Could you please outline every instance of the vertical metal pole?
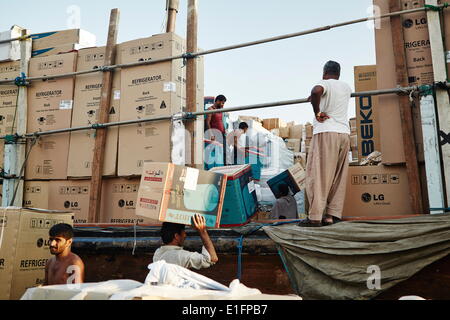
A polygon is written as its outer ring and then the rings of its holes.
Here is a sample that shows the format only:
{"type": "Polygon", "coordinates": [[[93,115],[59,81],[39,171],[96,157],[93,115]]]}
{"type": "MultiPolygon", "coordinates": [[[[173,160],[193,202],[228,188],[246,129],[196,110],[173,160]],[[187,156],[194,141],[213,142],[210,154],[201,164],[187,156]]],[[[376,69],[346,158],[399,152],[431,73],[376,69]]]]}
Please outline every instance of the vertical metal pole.
{"type": "MultiPolygon", "coordinates": [[[[103,166],[105,151],[107,128],[101,128],[96,130],[96,136],[93,159],[92,174],[90,193],[90,201],[88,217],[88,222],[99,223],[100,215],[102,183],[103,166]]],[[[116,47],[120,12],[118,9],[112,9],[111,12],[105,58],[105,65],[108,66],[114,64],[116,53],[116,47]]],[[[108,113],[110,105],[113,76],[113,70],[103,72],[100,106],[99,109],[99,123],[107,123],[109,114],[108,113]]]]}
{"type": "Polygon", "coordinates": [[[179,7],[179,0],[167,0],[167,9],[166,7],[167,13],[167,22],[166,31],[167,33],[171,32],[175,32],[176,28],[176,19],[179,7]]]}
{"type": "MultiPolygon", "coordinates": [[[[450,103],[448,94],[446,89],[442,88],[436,88],[436,103],[438,119],[438,127],[440,139],[439,143],[442,157],[442,165],[444,185],[446,192],[445,198],[446,200],[446,208],[450,203],[450,103]]],[[[445,56],[439,13],[428,9],[427,13],[428,27],[430,38],[434,77],[435,82],[446,82],[447,80],[445,56]]],[[[437,6],[437,0],[426,0],[425,3],[431,5],[437,6]]]]}
{"type": "MultiPolygon", "coordinates": [[[[3,207],[13,206],[22,207],[24,182],[20,172],[25,160],[26,149],[26,145],[24,141],[17,141],[16,143],[8,144],[5,143],[4,166],[4,170],[7,175],[17,177],[12,179],[4,179],[3,183],[2,204],[3,207]],[[17,191],[14,197],[14,194],[17,187],[17,191]],[[13,197],[15,201],[12,203],[13,197]]],[[[18,95],[16,115],[16,121],[12,127],[16,126],[16,132],[18,135],[22,135],[26,134],[27,126],[27,88],[21,85],[18,89],[18,95]]],[[[20,72],[28,76],[28,67],[31,56],[32,43],[30,38],[25,40],[21,40],[20,45],[21,51],[20,72]]],[[[28,32],[25,28],[22,32],[22,36],[28,35],[28,32]]]]}

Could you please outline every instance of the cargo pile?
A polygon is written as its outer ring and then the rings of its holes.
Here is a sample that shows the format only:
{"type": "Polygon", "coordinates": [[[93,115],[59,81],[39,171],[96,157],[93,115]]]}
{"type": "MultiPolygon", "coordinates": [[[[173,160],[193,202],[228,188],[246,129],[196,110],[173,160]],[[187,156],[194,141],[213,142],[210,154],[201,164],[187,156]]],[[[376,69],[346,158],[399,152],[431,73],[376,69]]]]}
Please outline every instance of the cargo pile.
{"type": "MultiPolygon", "coordinates": [[[[27,148],[31,148],[25,171],[24,207],[74,211],[76,223],[88,223],[89,194],[93,152],[95,141],[95,130],[84,130],[43,136],[34,143],[30,139],[27,148]]],[[[171,162],[174,142],[172,138],[172,122],[168,120],[141,124],[108,128],[105,151],[101,223],[143,224],[153,221],[135,215],[135,206],[144,162],[171,162]]],[[[172,61],[114,70],[108,121],[113,122],[172,115],[186,110],[186,77],[182,59],[172,61]]],[[[102,73],[98,72],[71,77],[32,81],[28,87],[27,133],[86,126],[98,123],[98,117],[102,84],[102,73]]],[[[98,69],[105,65],[105,47],[95,47],[95,36],[83,30],[75,29],[32,34],[33,53],[29,63],[29,77],[60,75],[76,71],[98,69]]],[[[115,64],[144,61],[177,55],[185,52],[185,40],[173,33],[166,33],[118,44],[115,64]]],[[[13,124],[16,120],[16,105],[18,90],[16,85],[0,87],[0,135],[14,134],[13,124]]],[[[20,51],[16,47],[20,41],[0,44],[0,79],[13,79],[20,76],[20,51]]],[[[198,59],[197,91],[199,104],[198,110],[203,110],[203,57],[198,59]]],[[[0,36],[4,38],[13,38],[20,35],[20,28],[16,26],[0,36]]],[[[4,141],[2,138],[0,149],[1,162],[3,163],[4,141]]],[[[178,143],[184,148],[184,140],[178,143]]]]}

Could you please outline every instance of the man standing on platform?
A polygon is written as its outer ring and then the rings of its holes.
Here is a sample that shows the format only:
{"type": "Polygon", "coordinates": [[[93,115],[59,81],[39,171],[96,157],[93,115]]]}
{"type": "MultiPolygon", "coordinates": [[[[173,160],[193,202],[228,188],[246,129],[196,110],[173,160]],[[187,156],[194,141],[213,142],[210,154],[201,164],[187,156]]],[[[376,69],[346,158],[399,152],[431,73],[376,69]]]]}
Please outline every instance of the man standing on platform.
{"type": "Polygon", "coordinates": [[[350,147],[348,113],[349,102],[352,90],[348,84],[339,80],[341,68],[338,62],[329,61],[324,65],[323,78],[312,90],[310,98],[315,116],[311,149],[307,159],[306,180],[306,192],[309,203],[309,217],[298,224],[303,227],[316,227],[332,224],[341,220],[345,197],[348,168],[348,155],[350,147]]]}
{"type": "MultiPolygon", "coordinates": [[[[216,113],[212,114],[208,114],[205,123],[205,131],[211,130],[208,135],[210,139],[222,144],[223,164],[225,164],[226,160],[226,134],[225,125],[223,119],[223,113],[216,113]]],[[[227,100],[224,95],[218,95],[215,99],[214,105],[207,109],[210,110],[214,110],[223,109],[224,105],[227,100]]]]}

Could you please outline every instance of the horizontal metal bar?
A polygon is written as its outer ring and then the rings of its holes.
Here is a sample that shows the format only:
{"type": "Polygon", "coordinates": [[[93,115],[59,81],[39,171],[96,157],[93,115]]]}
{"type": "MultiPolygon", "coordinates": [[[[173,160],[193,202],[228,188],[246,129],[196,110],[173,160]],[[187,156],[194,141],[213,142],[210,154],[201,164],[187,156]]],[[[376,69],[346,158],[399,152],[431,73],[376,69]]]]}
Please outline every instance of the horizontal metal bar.
{"type": "MultiPolygon", "coordinates": [[[[190,53],[164,58],[146,61],[108,66],[101,68],[89,70],[72,72],[59,75],[32,77],[26,78],[27,81],[35,81],[47,79],[54,79],[71,77],[79,75],[88,74],[99,72],[108,71],[120,68],[126,68],[147,65],[179,59],[190,58],[221,52],[267,43],[316,33],[330,30],[336,28],[353,24],[390,17],[405,14],[406,14],[429,10],[426,7],[418,8],[400,11],[377,16],[368,17],[330,25],[299,32],[272,37],[250,42],[213,49],[194,53],[190,53]]],[[[14,79],[8,79],[6,80],[0,80],[0,84],[14,83],[14,79]]],[[[439,7],[444,7],[444,5],[440,5],[439,7]]]]}
{"type": "MultiPolygon", "coordinates": [[[[177,119],[184,120],[191,120],[199,116],[219,113],[232,112],[265,108],[285,106],[305,103],[310,102],[308,98],[289,100],[258,104],[234,107],[220,109],[208,110],[191,113],[184,113],[180,116],[176,115],[170,116],[164,116],[152,118],[148,118],[114,122],[69,128],[52,130],[32,133],[28,133],[23,136],[19,136],[16,138],[30,138],[54,134],[88,130],[94,130],[111,127],[149,122],[171,120],[177,119]]],[[[411,87],[406,87],[358,92],[352,93],[351,97],[353,97],[388,94],[408,94],[412,92],[416,92],[421,88],[418,86],[413,86],[411,87]]],[[[446,83],[447,88],[450,88],[450,83],[446,83]]],[[[8,136],[1,136],[0,139],[4,139],[8,136]]]]}

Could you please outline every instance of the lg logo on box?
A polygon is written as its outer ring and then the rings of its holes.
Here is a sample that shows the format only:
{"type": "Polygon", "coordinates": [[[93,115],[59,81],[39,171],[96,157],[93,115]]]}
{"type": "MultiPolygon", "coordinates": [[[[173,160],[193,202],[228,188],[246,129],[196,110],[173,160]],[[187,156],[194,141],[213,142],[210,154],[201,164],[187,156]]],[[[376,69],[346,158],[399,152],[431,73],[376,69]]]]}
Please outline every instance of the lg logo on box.
{"type": "Polygon", "coordinates": [[[65,201],[64,203],[64,207],[67,208],[78,208],[79,205],[78,202],[65,201]]]}
{"type": "Polygon", "coordinates": [[[123,208],[123,207],[127,206],[125,207],[133,207],[134,205],[134,201],[128,201],[121,199],[118,203],[119,207],[123,208]]]}
{"type": "Polygon", "coordinates": [[[385,199],[385,198],[384,194],[374,195],[372,195],[368,193],[364,193],[361,197],[362,201],[366,203],[368,203],[372,201],[384,201],[385,199]]]}

